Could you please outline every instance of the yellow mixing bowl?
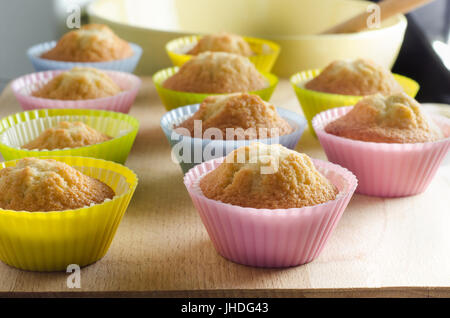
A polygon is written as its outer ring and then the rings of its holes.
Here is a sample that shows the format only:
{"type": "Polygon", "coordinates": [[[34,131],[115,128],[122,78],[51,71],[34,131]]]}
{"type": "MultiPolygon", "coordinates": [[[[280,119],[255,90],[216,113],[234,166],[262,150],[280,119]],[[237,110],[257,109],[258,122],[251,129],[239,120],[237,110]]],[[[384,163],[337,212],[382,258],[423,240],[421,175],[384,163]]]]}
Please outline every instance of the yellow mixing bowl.
{"type": "MultiPolygon", "coordinates": [[[[87,175],[98,179],[110,186],[116,193],[115,197],[100,204],[74,210],[47,212],[31,212],[6,210],[0,209],[0,260],[9,265],[21,269],[35,271],[65,271],[68,265],[73,264],[84,266],[96,262],[106,254],[121,220],[126,210],[137,185],[138,179],[134,172],[122,165],[99,159],[80,157],[47,157],[69,164],[87,175]]],[[[0,162],[0,169],[17,165],[17,161],[0,162]]]]}
{"type": "Polygon", "coordinates": [[[400,15],[389,18],[381,24],[381,28],[353,34],[317,35],[322,31],[361,12],[365,12],[373,2],[358,0],[230,0],[225,1],[195,0],[150,1],[145,0],[98,0],[87,6],[90,22],[107,24],[120,36],[128,41],[139,44],[144,51],[136,73],[150,75],[159,70],[170,66],[171,62],[164,49],[166,44],[173,39],[194,34],[207,34],[225,31],[245,36],[261,38],[276,42],[281,46],[280,54],[271,72],[282,77],[287,77],[297,71],[324,67],[333,61],[339,59],[368,58],[387,68],[391,68],[396,58],[402,43],[407,24],[405,17],[400,15]]]}
{"type": "MultiPolygon", "coordinates": [[[[314,133],[314,129],[312,128],[311,121],[315,115],[325,110],[336,107],[355,105],[364,96],[357,96],[333,94],[315,91],[304,88],[304,84],[319,74],[321,70],[316,69],[314,70],[310,70],[297,73],[291,76],[290,81],[298,99],[311,131],[314,133]]],[[[412,97],[415,97],[420,87],[416,81],[401,75],[393,74],[394,77],[408,95],[412,97]]]]}

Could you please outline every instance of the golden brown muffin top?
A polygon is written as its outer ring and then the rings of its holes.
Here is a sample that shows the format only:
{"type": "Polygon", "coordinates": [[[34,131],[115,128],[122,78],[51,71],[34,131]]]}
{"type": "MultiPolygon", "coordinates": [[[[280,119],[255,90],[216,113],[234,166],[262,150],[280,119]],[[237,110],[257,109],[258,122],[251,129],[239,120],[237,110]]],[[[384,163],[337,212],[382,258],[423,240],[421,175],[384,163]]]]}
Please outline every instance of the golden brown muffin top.
{"type": "Polygon", "coordinates": [[[0,208],[8,210],[36,212],[60,211],[80,208],[94,204],[98,204],[114,197],[115,193],[109,186],[98,180],[85,175],[72,167],[62,162],[48,159],[25,158],[18,161],[15,167],[8,167],[0,170],[0,208]]]}
{"type": "Polygon", "coordinates": [[[110,140],[112,138],[96,130],[81,122],[60,122],[56,127],[47,129],[40,134],[37,138],[22,146],[23,149],[34,150],[50,150],[81,147],[96,144],[110,140]]]}
{"type": "Polygon", "coordinates": [[[280,145],[267,145],[260,143],[254,143],[249,146],[241,147],[227,155],[223,163],[200,179],[200,189],[207,198],[243,207],[274,209],[298,208],[320,204],[335,199],[338,192],[335,186],[315,168],[314,164],[308,156],[288,149],[280,145]]]}
{"type": "Polygon", "coordinates": [[[306,83],[305,88],[316,91],[335,94],[361,96],[370,95],[378,93],[385,95],[402,92],[403,88],[395,79],[390,71],[370,60],[364,59],[357,59],[355,60],[342,60],[334,61],[329,65],[316,77],[306,83]]]}
{"type": "Polygon", "coordinates": [[[42,98],[64,100],[82,100],[102,98],[116,95],[121,93],[121,88],[105,73],[95,68],[83,67],[76,67],[68,71],[63,72],[53,78],[43,86],[32,93],[32,96],[42,98]]]}
{"type": "Polygon", "coordinates": [[[181,67],[178,72],[164,81],[163,86],[165,88],[178,91],[198,93],[226,93],[256,91],[264,88],[268,86],[267,80],[257,70],[254,65],[245,57],[236,54],[221,52],[205,52],[198,55],[194,56],[181,67]]]}
{"type": "Polygon", "coordinates": [[[234,93],[236,94],[208,96],[201,104],[198,111],[192,116],[181,123],[175,128],[186,128],[189,132],[188,136],[194,136],[195,119],[202,122],[202,137],[207,129],[216,128],[221,132],[221,138],[216,139],[245,139],[270,138],[285,135],[291,133],[294,129],[280,116],[279,116],[275,107],[261,99],[258,95],[243,93],[234,93]],[[227,128],[233,128],[233,133],[229,132],[227,137],[227,128]]]}
{"type": "Polygon", "coordinates": [[[215,52],[225,52],[237,54],[243,56],[250,56],[254,54],[250,46],[241,36],[224,32],[215,34],[211,34],[202,36],[195,46],[187,52],[187,54],[196,55],[200,53],[208,51],[215,52]]]}
{"type": "Polygon", "coordinates": [[[440,133],[430,123],[424,115],[418,102],[404,93],[399,93],[385,97],[380,94],[366,97],[361,100],[345,115],[328,124],[325,128],[326,132],[334,135],[357,140],[373,142],[390,143],[419,143],[423,142],[434,141],[440,138],[440,133]]]}
{"type": "Polygon", "coordinates": [[[71,31],[62,36],[55,47],[41,55],[41,58],[60,61],[73,62],[103,62],[117,60],[127,58],[133,55],[132,49],[128,43],[117,36],[108,26],[101,24],[87,24],[76,30],[71,31]]]}

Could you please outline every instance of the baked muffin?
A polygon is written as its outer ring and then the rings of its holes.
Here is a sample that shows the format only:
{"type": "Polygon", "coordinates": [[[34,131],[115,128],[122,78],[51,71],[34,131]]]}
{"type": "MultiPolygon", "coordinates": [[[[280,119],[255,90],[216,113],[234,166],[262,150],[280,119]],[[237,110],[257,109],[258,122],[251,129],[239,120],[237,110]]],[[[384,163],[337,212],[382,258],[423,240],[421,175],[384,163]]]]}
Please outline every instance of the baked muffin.
{"type": "Polygon", "coordinates": [[[98,204],[114,197],[115,193],[109,186],[98,180],[83,174],[65,163],[53,160],[46,160],[34,158],[24,158],[17,162],[16,166],[12,167],[8,167],[0,170],[0,208],[9,210],[34,212],[39,211],[45,212],[52,211],[60,211],[80,208],[94,204],[98,204]]]}
{"type": "Polygon", "coordinates": [[[228,93],[254,91],[262,89],[268,86],[267,80],[257,70],[254,65],[245,57],[231,53],[219,52],[205,52],[195,56],[181,66],[178,72],[164,81],[162,86],[167,89],[186,92],[199,93],[228,93]]]}
{"type": "Polygon", "coordinates": [[[100,24],[87,24],[76,30],[71,31],[62,36],[54,48],[42,54],[41,58],[60,61],[71,62],[103,62],[117,60],[127,58],[133,55],[133,51],[128,43],[117,36],[108,26],[100,24]]]}
{"type": "Polygon", "coordinates": [[[71,148],[76,148],[96,144],[110,140],[112,138],[96,130],[81,122],[60,122],[56,127],[47,129],[40,134],[37,138],[22,146],[21,148],[31,150],[49,150],[71,148]]]}
{"type": "Polygon", "coordinates": [[[344,60],[334,61],[329,65],[316,77],[306,83],[305,88],[316,91],[335,94],[359,96],[371,95],[378,93],[385,95],[402,92],[403,88],[395,79],[391,72],[383,67],[374,63],[373,61],[365,59],[357,59],[355,60],[344,60]]]}
{"type": "Polygon", "coordinates": [[[220,33],[202,36],[195,46],[190,50],[186,54],[197,55],[203,52],[209,51],[214,52],[225,52],[237,54],[243,56],[250,56],[254,54],[250,46],[241,36],[224,32],[220,33]]]}
{"type": "Polygon", "coordinates": [[[418,143],[434,141],[440,138],[440,134],[438,130],[434,128],[424,115],[418,102],[404,93],[399,93],[385,97],[380,94],[366,97],[359,101],[347,114],[328,124],[325,128],[326,132],[334,135],[357,140],[373,142],[388,143],[418,143]]]}
{"type": "Polygon", "coordinates": [[[43,86],[32,93],[32,96],[49,99],[68,100],[82,100],[102,98],[116,95],[120,93],[121,91],[120,87],[105,73],[94,68],[86,68],[76,67],[68,71],[63,72],[52,79],[43,86]]]}
{"type": "Polygon", "coordinates": [[[336,187],[316,169],[310,158],[306,155],[288,149],[280,145],[267,145],[260,143],[253,143],[252,145],[239,148],[228,155],[223,163],[200,179],[199,185],[202,192],[207,198],[243,207],[278,209],[298,208],[320,204],[335,199],[338,192],[336,187]]]}
{"type": "Polygon", "coordinates": [[[228,95],[216,95],[207,97],[201,104],[199,110],[192,116],[181,123],[176,128],[187,128],[190,136],[194,136],[194,121],[199,119],[202,123],[202,136],[208,128],[218,128],[222,133],[222,139],[246,139],[269,138],[285,135],[291,133],[293,129],[282,117],[278,115],[276,107],[264,101],[257,95],[242,93],[237,93],[228,95]],[[233,128],[234,134],[227,136],[227,128],[233,128]]]}

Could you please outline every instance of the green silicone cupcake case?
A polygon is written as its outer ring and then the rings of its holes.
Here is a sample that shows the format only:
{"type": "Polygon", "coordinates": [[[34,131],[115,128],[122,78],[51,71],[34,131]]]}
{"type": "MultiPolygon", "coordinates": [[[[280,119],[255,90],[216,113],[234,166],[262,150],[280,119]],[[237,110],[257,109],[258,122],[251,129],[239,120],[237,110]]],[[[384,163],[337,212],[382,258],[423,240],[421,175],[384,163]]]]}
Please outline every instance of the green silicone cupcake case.
{"type": "Polygon", "coordinates": [[[44,109],[18,113],[4,118],[0,122],[0,152],[5,160],[12,160],[27,157],[60,156],[76,156],[97,158],[112,161],[123,164],[126,160],[133,144],[139,127],[139,122],[132,116],[121,113],[97,110],[77,109],[44,109]],[[71,122],[80,121],[97,130],[113,138],[112,139],[98,144],[76,148],[69,149],[47,150],[32,150],[20,149],[21,146],[38,137],[44,130],[54,126],[63,121],[69,121],[71,122]]]}

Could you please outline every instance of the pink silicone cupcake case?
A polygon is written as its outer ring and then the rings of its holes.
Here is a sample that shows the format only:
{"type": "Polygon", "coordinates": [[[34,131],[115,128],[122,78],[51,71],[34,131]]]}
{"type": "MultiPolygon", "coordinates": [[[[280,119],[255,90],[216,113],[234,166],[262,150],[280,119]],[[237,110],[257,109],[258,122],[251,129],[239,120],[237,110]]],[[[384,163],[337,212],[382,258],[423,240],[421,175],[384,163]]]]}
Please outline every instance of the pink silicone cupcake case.
{"type": "Polygon", "coordinates": [[[23,110],[46,109],[50,108],[95,109],[113,111],[117,112],[128,113],[135,99],[141,84],[141,80],[135,75],[123,72],[113,71],[104,71],[123,91],[119,94],[114,96],[102,98],[86,100],[59,100],[40,98],[32,96],[31,93],[45,84],[57,75],[65,71],[60,70],[56,71],[47,71],[29,74],[16,79],[12,83],[12,89],[23,110]]]}
{"type": "Polygon", "coordinates": [[[341,107],[331,109],[318,114],[312,119],[312,124],[320,142],[325,151],[329,161],[345,167],[354,173],[358,180],[357,192],[363,194],[382,197],[397,197],[414,195],[425,191],[435,174],[440,164],[446,155],[450,146],[450,120],[441,116],[430,116],[441,129],[446,138],[433,142],[409,144],[399,144],[364,142],[336,136],[325,132],[324,127],[330,122],[342,116],[352,109],[352,107],[341,107]]]}
{"type": "Polygon", "coordinates": [[[184,177],[184,182],[194,204],[200,215],[202,221],[218,253],[224,257],[234,262],[246,265],[262,267],[285,267],[294,266],[310,262],[319,255],[331,233],[336,226],[351,197],[357,185],[356,177],[348,170],[332,163],[319,160],[313,160],[316,167],[340,190],[336,199],[319,205],[301,208],[283,209],[258,209],[235,206],[206,198],[202,193],[199,187],[199,181],[202,176],[216,168],[225,158],[221,157],[198,165],[191,169],[184,177]]]}

